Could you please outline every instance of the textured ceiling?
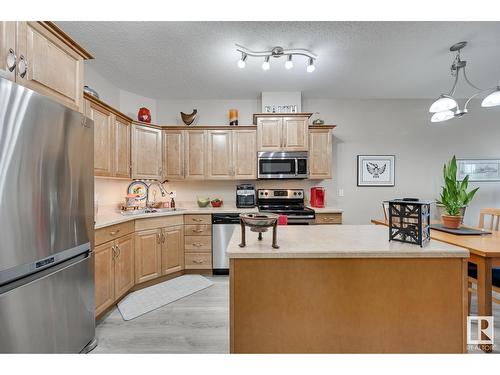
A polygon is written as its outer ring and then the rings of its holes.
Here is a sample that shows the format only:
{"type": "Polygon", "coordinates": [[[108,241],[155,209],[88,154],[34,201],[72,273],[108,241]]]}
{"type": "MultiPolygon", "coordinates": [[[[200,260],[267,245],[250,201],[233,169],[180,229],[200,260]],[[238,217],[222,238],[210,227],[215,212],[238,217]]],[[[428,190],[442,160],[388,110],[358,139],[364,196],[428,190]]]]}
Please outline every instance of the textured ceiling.
{"type": "MultiPolygon", "coordinates": [[[[146,96],[161,99],[256,99],[261,91],[302,91],[306,98],[430,98],[449,90],[452,82],[448,70],[454,56],[447,50],[451,44],[465,39],[470,43],[462,53],[462,58],[468,60],[468,74],[473,83],[484,88],[500,84],[500,22],[58,22],[59,26],[92,53],[96,59],[89,63],[100,73],[118,87],[146,96]],[[266,50],[278,45],[288,48],[308,48],[318,55],[315,73],[305,72],[306,58],[296,57],[294,69],[284,70],[284,58],[271,60],[271,69],[265,73],[261,68],[262,60],[249,57],[246,68],[241,70],[235,65],[240,56],[235,50],[235,42],[254,50],[266,50]]],[[[466,96],[472,91],[464,86],[458,87],[457,96],[466,96]]]]}

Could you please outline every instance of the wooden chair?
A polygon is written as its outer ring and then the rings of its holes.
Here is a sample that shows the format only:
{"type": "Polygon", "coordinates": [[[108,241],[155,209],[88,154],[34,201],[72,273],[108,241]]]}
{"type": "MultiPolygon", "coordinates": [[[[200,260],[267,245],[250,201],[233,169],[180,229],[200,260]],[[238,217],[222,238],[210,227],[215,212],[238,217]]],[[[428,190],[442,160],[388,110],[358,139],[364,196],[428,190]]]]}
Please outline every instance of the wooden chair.
{"type": "MultiPolygon", "coordinates": [[[[499,231],[500,223],[500,208],[485,208],[480,210],[479,224],[478,227],[484,229],[491,231],[499,231]],[[489,225],[487,225],[487,220],[489,217],[489,225]]],[[[473,290],[472,287],[472,283],[475,283],[477,279],[477,267],[473,264],[469,262],[468,265],[468,276],[469,293],[468,297],[469,301],[469,315],[470,313],[471,295],[473,290]]],[[[500,268],[493,268],[492,272],[493,284],[492,288],[495,293],[500,293],[500,268]]],[[[493,297],[493,301],[500,304],[500,299],[493,297]]]]}
{"type": "Polygon", "coordinates": [[[500,208],[486,208],[480,210],[479,227],[485,229],[492,231],[492,230],[499,231],[500,217],[500,208]],[[485,227],[485,218],[486,218],[488,217],[490,218],[489,225],[488,227],[485,227]]]}

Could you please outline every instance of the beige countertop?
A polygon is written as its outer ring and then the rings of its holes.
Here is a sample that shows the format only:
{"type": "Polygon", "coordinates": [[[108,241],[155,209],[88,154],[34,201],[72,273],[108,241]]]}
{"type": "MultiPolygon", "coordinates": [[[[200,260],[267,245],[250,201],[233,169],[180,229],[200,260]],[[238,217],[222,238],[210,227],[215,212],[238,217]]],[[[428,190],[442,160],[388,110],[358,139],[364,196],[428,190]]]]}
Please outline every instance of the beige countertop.
{"type": "Polygon", "coordinates": [[[328,206],[323,208],[318,208],[310,206],[307,206],[312,209],[317,213],[319,214],[324,213],[341,213],[344,211],[341,209],[337,208],[328,206]]]}
{"type": "Polygon", "coordinates": [[[422,248],[420,246],[393,241],[388,242],[388,228],[374,225],[311,225],[309,226],[278,226],[277,243],[281,248],[275,249],[271,248],[272,238],[272,229],[264,233],[262,242],[257,240],[257,233],[251,232],[249,228],[246,229],[246,248],[240,248],[239,244],[241,240],[241,229],[235,230],[228,246],[227,252],[230,258],[447,258],[451,257],[462,258],[470,257],[468,250],[438,241],[432,240],[422,248]]]}
{"type": "Polygon", "coordinates": [[[98,229],[112,225],[122,223],[133,220],[153,217],[192,214],[232,213],[251,212],[259,211],[255,208],[237,208],[234,202],[225,203],[221,208],[214,208],[210,205],[207,207],[202,208],[198,207],[196,203],[180,202],[175,205],[178,210],[166,212],[150,213],[127,215],[122,214],[118,208],[109,206],[99,207],[99,211],[95,218],[95,229],[98,229]]]}

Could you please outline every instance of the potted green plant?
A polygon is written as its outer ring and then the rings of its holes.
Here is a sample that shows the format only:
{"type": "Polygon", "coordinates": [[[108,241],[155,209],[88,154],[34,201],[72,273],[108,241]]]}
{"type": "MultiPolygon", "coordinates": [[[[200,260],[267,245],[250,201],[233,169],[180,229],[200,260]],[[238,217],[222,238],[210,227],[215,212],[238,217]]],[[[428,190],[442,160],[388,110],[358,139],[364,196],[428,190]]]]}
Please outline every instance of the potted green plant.
{"type": "Polygon", "coordinates": [[[460,182],[457,178],[457,165],[456,158],[454,155],[449,163],[444,165],[443,171],[444,183],[440,198],[437,203],[442,206],[443,210],[441,216],[444,227],[456,229],[459,228],[463,220],[465,209],[471,201],[479,188],[479,187],[467,192],[469,179],[469,175],[466,175],[464,179],[460,182]]]}

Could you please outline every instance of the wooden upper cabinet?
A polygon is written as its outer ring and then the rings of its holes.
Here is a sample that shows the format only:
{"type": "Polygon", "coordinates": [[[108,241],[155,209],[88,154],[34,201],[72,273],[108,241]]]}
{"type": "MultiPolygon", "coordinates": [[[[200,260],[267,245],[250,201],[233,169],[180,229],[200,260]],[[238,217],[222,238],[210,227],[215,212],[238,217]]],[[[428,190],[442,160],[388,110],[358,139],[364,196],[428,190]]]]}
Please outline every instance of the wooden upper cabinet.
{"type": "Polygon", "coordinates": [[[96,288],[95,289],[95,314],[98,315],[114,303],[114,266],[113,253],[114,241],[111,241],[95,247],[95,271],[94,275],[96,288]]]}
{"type": "Polygon", "coordinates": [[[16,48],[17,50],[16,33],[16,22],[12,21],[0,21],[0,77],[6,78],[10,80],[15,81],[16,73],[17,56],[16,48]]]}
{"type": "Polygon", "coordinates": [[[135,283],[134,262],[135,257],[134,248],[134,234],[130,234],[120,238],[115,241],[115,245],[114,272],[115,300],[119,298],[133,287],[135,283]]]}
{"type": "Polygon", "coordinates": [[[282,117],[282,129],[283,145],[282,149],[285,151],[308,151],[308,135],[309,131],[308,126],[308,117],[282,117]]]}
{"type": "Polygon", "coordinates": [[[163,130],[163,170],[164,178],[170,180],[180,180],[184,179],[184,130],[163,130]]]}
{"type": "Polygon", "coordinates": [[[232,146],[232,130],[209,130],[207,133],[207,160],[206,167],[207,171],[206,176],[207,179],[233,179],[232,146]]]}
{"type": "Polygon", "coordinates": [[[186,130],[184,146],[185,150],[185,179],[201,180],[205,178],[206,135],[206,131],[202,130],[186,130]]]}
{"type": "Polygon", "coordinates": [[[309,179],[328,179],[332,178],[332,166],[333,162],[332,157],[332,131],[329,129],[311,129],[309,135],[309,179]]]}
{"type": "Polygon", "coordinates": [[[161,258],[162,266],[162,275],[164,275],[183,270],[184,268],[184,233],[182,224],[177,226],[168,227],[162,228],[162,254],[161,258]]]}
{"type": "Polygon", "coordinates": [[[278,151],[282,150],[283,145],[282,132],[282,118],[278,117],[266,117],[262,118],[257,118],[257,145],[258,151],[278,151]]]}
{"type": "Polygon", "coordinates": [[[131,124],[126,120],[113,114],[114,126],[114,145],[113,149],[114,153],[114,176],[128,178],[130,177],[130,150],[131,124]]]}
{"type": "Polygon", "coordinates": [[[135,124],[132,124],[132,145],[131,149],[132,159],[132,179],[151,179],[160,180],[162,176],[162,134],[161,130],[152,127],[135,124]]]}
{"type": "Polygon", "coordinates": [[[161,276],[161,229],[153,229],[137,232],[135,234],[135,283],[138,284],[161,276]]]}
{"type": "Polygon", "coordinates": [[[72,41],[52,23],[38,22],[17,22],[17,29],[18,49],[17,47],[18,63],[17,76],[16,80],[25,86],[41,93],[49,96],[67,106],[78,111],[83,111],[83,59],[92,57],[72,41]],[[27,64],[27,70],[22,68],[27,64]]]}
{"type": "Polygon", "coordinates": [[[114,131],[112,122],[113,118],[112,114],[108,111],[92,102],[86,100],[85,111],[85,115],[94,121],[94,175],[99,176],[113,176],[114,164],[114,131]]]}
{"type": "Polygon", "coordinates": [[[256,137],[256,130],[233,130],[233,155],[232,159],[234,164],[233,169],[235,179],[256,179],[257,160],[256,159],[257,154],[256,137]]]}

